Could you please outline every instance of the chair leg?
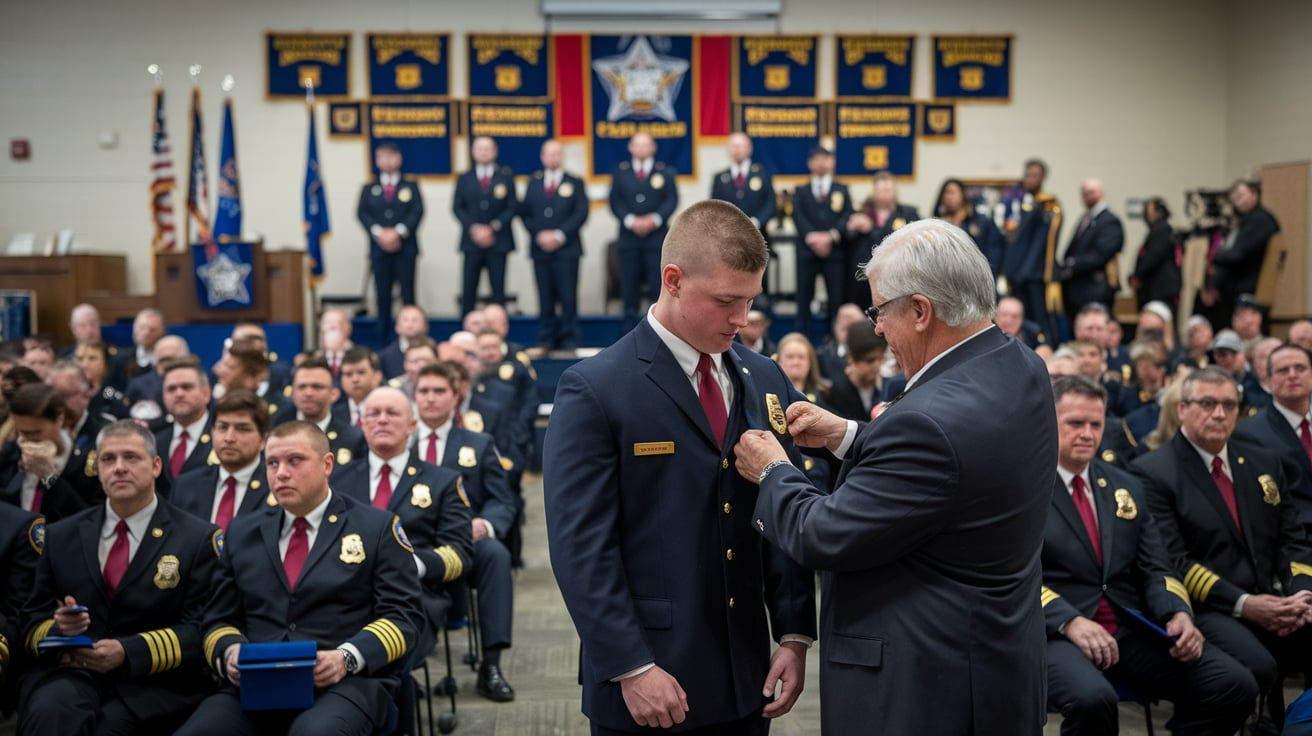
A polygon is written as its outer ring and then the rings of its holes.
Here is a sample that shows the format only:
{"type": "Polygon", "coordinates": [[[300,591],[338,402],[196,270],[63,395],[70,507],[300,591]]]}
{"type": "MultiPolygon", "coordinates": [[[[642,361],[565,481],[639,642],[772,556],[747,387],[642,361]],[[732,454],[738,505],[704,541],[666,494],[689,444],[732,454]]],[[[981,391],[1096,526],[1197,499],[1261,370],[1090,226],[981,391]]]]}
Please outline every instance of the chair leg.
{"type": "Polygon", "coordinates": [[[464,662],[470,666],[472,670],[478,671],[481,657],[481,634],[477,601],[477,589],[471,586],[467,586],[467,605],[469,622],[468,629],[468,651],[464,658],[464,662]]]}
{"type": "Polygon", "coordinates": [[[449,631],[443,626],[444,651],[446,671],[442,687],[450,699],[450,711],[440,714],[437,729],[440,734],[450,734],[458,724],[456,712],[456,702],[457,686],[453,671],[453,666],[449,636],[449,631]]]}
{"type": "Polygon", "coordinates": [[[1154,731],[1154,727],[1150,701],[1145,701],[1143,704],[1147,736],[1155,736],[1154,731]]]}

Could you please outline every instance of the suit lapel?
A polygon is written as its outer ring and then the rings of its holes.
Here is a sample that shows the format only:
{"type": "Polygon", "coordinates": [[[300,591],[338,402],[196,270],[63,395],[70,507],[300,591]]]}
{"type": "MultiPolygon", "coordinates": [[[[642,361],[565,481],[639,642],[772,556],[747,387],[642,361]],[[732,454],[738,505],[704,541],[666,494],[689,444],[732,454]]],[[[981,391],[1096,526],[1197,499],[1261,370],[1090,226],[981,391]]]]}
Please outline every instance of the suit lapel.
{"type": "Polygon", "coordinates": [[[364,456],[357,461],[345,467],[334,471],[334,475],[339,472],[343,473],[332,486],[334,493],[348,496],[363,504],[370,503],[371,481],[368,456],[364,456]]]}
{"type": "Polygon", "coordinates": [[[1088,533],[1071,497],[1071,493],[1058,473],[1054,482],[1053,505],[1059,515],[1071,530],[1073,535],[1087,554],[1088,560],[1093,567],[1098,567],[1097,557],[1088,533]]]}
{"type": "Polygon", "coordinates": [[[259,524],[260,533],[267,553],[274,567],[277,571],[277,576],[283,586],[285,591],[290,592],[291,588],[288,583],[279,546],[279,539],[282,525],[286,512],[278,509],[278,513],[269,513],[259,524]]]}
{"type": "Polygon", "coordinates": [[[105,508],[103,502],[98,508],[97,512],[83,517],[79,523],[79,535],[85,563],[89,572],[89,578],[95,582],[97,590],[103,599],[108,600],[108,595],[104,584],[103,569],[99,559],[100,534],[105,518],[105,508]]]}
{"type": "Polygon", "coordinates": [[[1090,469],[1090,478],[1092,485],[1093,494],[1096,500],[1096,512],[1099,525],[1099,533],[1102,552],[1102,568],[1105,576],[1113,555],[1116,526],[1116,511],[1118,506],[1113,489],[1107,479],[1092,463],[1090,469]]]}
{"type": "Polygon", "coordinates": [[[149,526],[140,542],[118,587],[120,590],[128,587],[140,576],[152,566],[158,557],[165,540],[171,530],[167,508],[164,503],[160,503],[151,518],[149,526]]]}
{"type": "Polygon", "coordinates": [[[305,580],[319,560],[323,558],[328,551],[336,546],[344,525],[339,515],[345,510],[345,501],[334,495],[325,511],[313,546],[310,551],[300,576],[300,580],[305,580]]]}
{"type": "Polygon", "coordinates": [[[731,438],[739,436],[745,429],[741,425],[742,420],[746,421],[746,429],[766,430],[769,426],[764,403],[764,394],[758,390],[756,378],[744,364],[736,349],[739,344],[736,344],[722,355],[735,386],[735,394],[730,411],[730,425],[726,432],[726,445],[732,444],[731,438]]]}
{"type": "Polygon", "coordinates": [[[271,492],[268,484],[266,468],[262,459],[257,466],[249,482],[238,513],[249,513],[257,511],[266,505],[266,500],[271,492]]]}
{"type": "Polygon", "coordinates": [[[417,455],[411,454],[407,461],[406,469],[400,475],[393,488],[393,493],[388,506],[389,511],[395,512],[409,496],[411,487],[414,482],[415,475],[418,471],[417,465],[419,461],[417,455]]]}
{"type": "MultiPolygon", "coordinates": [[[[1199,493],[1212,508],[1223,526],[1234,536],[1234,541],[1241,542],[1239,529],[1235,526],[1232,516],[1207,468],[1193,446],[1182,432],[1177,432],[1175,439],[1177,457],[1189,484],[1198,489],[1199,493]]],[[[1236,463],[1232,456],[1231,465],[1233,474],[1236,463]]]]}
{"type": "Polygon", "coordinates": [[[638,357],[649,364],[646,375],[686,416],[698,429],[706,440],[713,445],[717,444],[703,409],[687,377],[672,354],[645,319],[640,321],[636,337],[638,357]]]}
{"type": "MultiPolygon", "coordinates": [[[[1235,490],[1236,504],[1245,542],[1250,545],[1253,538],[1252,521],[1263,513],[1263,493],[1253,466],[1245,461],[1244,456],[1231,447],[1230,452],[1231,474],[1235,490]]],[[[1251,545],[1249,547],[1250,558],[1252,554],[1251,545]]]]}

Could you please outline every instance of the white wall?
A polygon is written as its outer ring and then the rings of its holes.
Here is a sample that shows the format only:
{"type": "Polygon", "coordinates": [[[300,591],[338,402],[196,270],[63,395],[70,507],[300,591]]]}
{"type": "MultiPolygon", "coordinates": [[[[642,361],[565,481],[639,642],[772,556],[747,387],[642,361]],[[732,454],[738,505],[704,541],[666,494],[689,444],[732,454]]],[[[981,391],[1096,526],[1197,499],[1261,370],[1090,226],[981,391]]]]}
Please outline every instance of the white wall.
{"type": "MultiPolygon", "coordinates": [[[[189,87],[185,69],[201,63],[207,150],[212,178],[217,157],[222,75],[234,74],[238,148],[247,229],[262,232],[269,246],[302,246],[300,193],[304,169],[306,124],[304,105],[263,99],[264,32],[270,30],[354,31],[353,90],[365,94],[363,39],[366,31],[451,30],[455,94],[463,94],[463,33],[474,31],[542,31],[537,0],[420,1],[198,0],[54,0],[10,6],[0,40],[0,132],[32,141],[32,161],[0,160],[0,243],[19,230],[44,234],[71,225],[81,249],[129,254],[132,292],[150,292],[148,185],[151,111],[150,62],[163,65],[178,187],[185,187],[189,87]],[[116,130],[121,142],[113,151],[96,148],[97,133],[116,130]]],[[[1078,182],[1087,175],[1103,179],[1113,210],[1123,210],[1125,198],[1160,194],[1175,202],[1187,187],[1223,184],[1236,172],[1266,160],[1304,156],[1308,65],[1303,62],[1285,73],[1291,83],[1300,82],[1305,104],[1298,115],[1272,115],[1268,125],[1237,135],[1235,123],[1248,119],[1227,92],[1250,73],[1234,54],[1299,62],[1299,31],[1308,28],[1306,3],[1265,0],[1261,6],[1290,6],[1272,23],[1242,20],[1241,4],[1210,0],[1185,4],[1112,0],[1067,14],[1040,0],[930,0],[894,7],[865,0],[785,0],[782,32],[913,32],[920,34],[915,84],[922,97],[929,94],[929,34],[937,32],[1010,32],[1016,35],[1012,104],[960,106],[957,141],[919,145],[917,180],[903,184],[901,198],[926,211],[943,177],[1015,177],[1024,158],[1038,154],[1051,164],[1050,186],[1072,211],[1078,211],[1078,182]],[[1272,41],[1231,42],[1240,31],[1269,35],[1272,41]]],[[[365,238],[353,216],[359,187],[366,177],[364,141],[329,139],[320,108],[320,153],[334,232],[326,247],[328,294],[359,290],[365,257],[365,238]]],[[[452,314],[459,273],[448,182],[423,184],[428,213],[421,229],[420,303],[433,314],[452,314]]],[[[605,208],[595,209],[585,232],[583,310],[601,310],[601,245],[614,235],[615,224],[605,208]]],[[[684,203],[706,196],[710,174],[726,160],[717,143],[699,152],[700,181],[680,187],[684,203]]],[[[523,239],[510,268],[510,287],[527,307],[536,301],[523,239]]],[[[735,26],[677,23],[647,26],[640,30],[734,32],[735,26]]],[[[822,43],[822,90],[831,89],[832,37],[822,43]]],[[[1130,259],[1145,231],[1139,223],[1126,223],[1130,259]]],[[[568,146],[568,166],[583,169],[582,144],[568,146]]],[[[587,26],[592,31],[624,30],[610,21],[587,26]]],[[[1263,102],[1281,99],[1279,91],[1262,90],[1263,102]]]]}

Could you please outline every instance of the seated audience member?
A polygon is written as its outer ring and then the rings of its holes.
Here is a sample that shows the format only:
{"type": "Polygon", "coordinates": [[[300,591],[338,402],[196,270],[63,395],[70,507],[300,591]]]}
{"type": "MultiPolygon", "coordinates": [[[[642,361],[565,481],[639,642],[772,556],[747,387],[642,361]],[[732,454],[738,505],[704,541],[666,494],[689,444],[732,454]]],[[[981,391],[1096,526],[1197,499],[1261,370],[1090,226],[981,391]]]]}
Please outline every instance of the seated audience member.
{"type": "Polygon", "coordinates": [[[1186,360],[1185,351],[1179,343],[1171,310],[1164,302],[1154,301],[1144,305],[1139,314],[1134,335],[1136,342],[1142,338],[1161,342],[1167,353],[1168,372],[1174,373],[1177,367],[1186,360]]]}
{"type": "Polygon", "coordinates": [[[150,432],[130,420],[120,420],[103,429],[97,443],[98,471],[108,499],[47,528],[48,540],[24,614],[24,642],[36,665],[22,678],[18,732],[32,735],[168,733],[178,726],[213,688],[204,670],[200,623],[212,592],[212,582],[222,548],[221,532],[212,525],[173,508],[156,494],[154,481],[163,466],[150,432]],[[36,646],[49,634],[91,637],[95,646],[39,652],[36,646]]]}
{"type": "Polygon", "coordinates": [[[1288,336],[1289,342],[1300,346],[1312,352],[1312,320],[1308,320],[1304,319],[1293,322],[1290,326],[1288,336]]]}
{"type": "Polygon", "coordinates": [[[768,315],[761,310],[753,309],[748,312],[746,324],[739,329],[736,340],[763,355],[770,356],[775,353],[776,347],[774,341],[769,338],[768,332],[772,322],[768,315]]]}
{"type": "Polygon", "coordinates": [[[404,373],[405,354],[412,340],[429,336],[429,326],[427,316],[417,305],[403,305],[397,316],[395,323],[396,340],[382,348],[377,354],[385,380],[396,378],[404,373]]]}
{"type": "Polygon", "coordinates": [[[1037,352],[1042,357],[1048,357],[1053,353],[1048,337],[1036,323],[1024,319],[1023,303],[1017,297],[1005,296],[999,300],[995,314],[994,321],[1003,332],[1015,338],[1037,352]]]}
{"type": "Polygon", "coordinates": [[[875,406],[888,398],[884,394],[885,383],[881,370],[887,348],[887,341],[876,333],[870,322],[866,320],[852,325],[848,328],[848,365],[843,375],[834,378],[827,397],[828,406],[837,414],[845,418],[860,421],[868,421],[875,406]]]}
{"type": "Polygon", "coordinates": [[[266,466],[279,505],[257,513],[240,515],[231,523],[215,581],[215,591],[205,611],[204,656],[225,686],[202,702],[177,734],[289,733],[298,734],[346,733],[369,734],[384,731],[403,675],[407,676],[417,632],[423,622],[414,550],[395,514],[348,500],[330,490],[328,480],[334,460],[323,432],[310,423],[293,421],[271,430],[266,446],[266,466]],[[314,640],[317,649],[314,705],[302,711],[242,711],[240,697],[240,649],[245,643],[314,640]],[[323,555],[311,553],[316,549],[331,550],[323,555]]]}
{"type": "MultiPolygon", "coordinates": [[[[1161,400],[1161,407],[1156,427],[1145,437],[1141,444],[1145,451],[1154,450],[1170,442],[1180,429],[1179,409],[1182,381],[1182,377],[1173,381],[1163,393],[1161,400]]],[[[1192,371],[1186,368],[1185,376],[1192,371]]]]}
{"type": "Polygon", "coordinates": [[[151,369],[132,378],[124,391],[130,414],[132,418],[148,422],[154,422],[163,418],[166,412],[163,397],[163,374],[166,367],[173,362],[192,357],[188,345],[184,339],[178,336],[165,336],[156,341],[153,353],[153,361],[151,369]]]}
{"type": "Polygon", "coordinates": [[[1271,396],[1262,386],[1248,361],[1242,342],[1233,330],[1225,329],[1217,333],[1211,344],[1211,353],[1216,366],[1227,372],[1236,382],[1240,388],[1242,405],[1242,416],[1249,416],[1253,411],[1271,403],[1271,396]]]}
{"type": "Polygon", "coordinates": [[[157,476],[157,492],[168,498],[174,480],[184,472],[210,464],[212,448],[210,432],[212,428],[211,389],[206,374],[194,356],[165,363],[163,379],[164,406],[168,413],[168,423],[155,432],[157,446],[164,461],[163,471],[157,476]]]}
{"type": "Polygon", "coordinates": [[[133,337],[133,347],[119,352],[117,364],[110,374],[120,378],[123,384],[115,384],[127,393],[127,386],[135,376],[155,372],[160,358],[156,353],[158,341],[168,334],[162,312],[154,308],[147,308],[138,312],[133,321],[132,333],[133,337]]]}
{"type": "Polygon", "coordinates": [[[339,380],[341,367],[346,352],[355,346],[351,339],[353,327],[350,319],[345,311],[336,308],[324,310],[320,318],[319,327],[319,350],[333,373],[335,380],[339,380]]]}
{"type": "Polygon", "coordinates": [[[26,669],[27,662],[20,632],[22,610],[33,589],[36,571],[44,546],[46,520],[39,514],[26,511],[8,503],[0,503],[0,575],[0,719],[13,713],[17,704],[16,689],[17,675],[26,669]]]}
{"type": "Polygon", "coordinates": [[[333,409],[340,411],[339,407],[344,405],[349,416],[349,423],[358,428],[362,427],[360,407],[365,397],[374,389],[383,384],[383,378],[377,355],[371,350],[361,347],[353,347],[344,354],[339,372],[339,381],[342,393],[333,409]]]}
{"type": "Polygon", "coordinates": [[[851,324],[862,321],[865,316],[860,307],[854,304],[848,303],[840,306],[833,323],[830,337],[818,352],[821,376],[830,382],[844,373],[847,363],[847,331],[851,324]]]}
{"type": "MultiPolygon", "coordinates": [[[[1209,367],[1190,374],[1183,380],[1179,413],[1181,429],[1169,443],[1137,459],[1132,466],[1146,489],[1148,511],[1160,529],[1170,555],[1195,607],[1197,624],[1210,644],[1239,660],[1253,673],[1261,693],[1268,694],[1279,684],[1279,671],[1306,671],[1312,664],[1312,632],[1304,625],[1312,620],[1312,547],[1298,521],[1278,459],[1267,450],[1232,438],[1240,405],[1239,389],[1231,375],[1220,367],[1209,367]]],[[[1284,713],[1270,714],[1277,724],[1284,713]]]]}
{"type": "MultiPolygon", "coordinates": [[[[526,456],[522,455],[526,440],[523,435],[522,423],[516,420],[509,407],[513,399],[513,392],[503,384],[472,380],[465,361],[453,360],[449,356],[440,362],[450,365],[458,378],[460,402],[456,410],[456,422],[471,431],[484,432],[492,436],[495,444],[503,459],[503,465],[513,469],[524,465],[526,456]]],[[[450,354],[455,352],[450,346],[446,352],[450,354]]]]}
{"type": "MultiPolygon", "coordinates": [[[[1147,405],[1156,405],[1161,392],[1168,382],[1166,349],[1161,342],[1146,338],[1132,344],[1128,352],[1134,376],[1134,382],[1124,388],[1121,392],[1118,409],[1113,411],[1114,415],[1124,417],[1147,405]]],[[[1156,424],[1155,413],[1146,431],[1150,431],[1156,424]]]]}
{"type": "Polygon", "coordinates": [[[129,417],[129,408],[124,394],[113,386],[105,383],[110,364],[110,357],[107,344],[98,340],[78,343],[73,353],[72,358],[76,364],[80,368],[90,387],[91,395],[88,411],[109,421],[129,417]]]}
{"type": "Polygon", "coordinates": [[[21,360],[21,364],[33,370],[42,380],[46,380],[55,360],[55,350],[52,344],[43,340],[29,338],[24,341],[24,352],[21,360]]]}
{"type": "Polygon", "coordinates": [[[1117,373],[1122,383],[1127,385],[1133,381],[1132,367],[1127,347],[1123,344],[1124,334],[1122,325],[1116,319],[1108,319],[1102,342],[1107,352],[1108,370],[1117,373]]]}
{"type": "Polygon", "coordinates": [[[1264,322],[1264,309],[1252,294],[1241,294],[1236,301],[1230,323],[1230,327],[1239,337],[1246,349],[1251,347],[1265,336],[1263,332],[1264,322]]]}
{"type": "Polygon", "coordinates": [[[438,352],[436,343],[430,338],[420,337],[409,342],[405,355],[402,374],[390,379],[386,384],[402,391],[408,397],[413,398],[413,392],[414,382],[422,366],[438,362],[438,352]]]}
{"type": "MultiPolygon", "coordinates": [[[[360,427],[350,423],[350,407],[337,402],[343,391],[334,386],[332,373],[327,363],[316,357],[301,362],[293,371],[291,386],[291,402],[274,413],[269,422],[271,427],[293,420],[307,421],[314,424],[325,432],[336,461],[337,470],[365,453],[364,437],[360,427]]],[[[343,386],[347,383],[347,370],[341,372],[343,386]]]]}
{"type": "Polygon", "coordinates": [[[70,413],[60,393],[50,384],[32,383],[19,387],[8,401],[18,435],[0,450],[0,472],[9,474],[0,491],[0,501],[43,515],[52,523],[102,501],[104,496],[96,471],[93,444],[78,446],[66,426],[65,417],[70,413]]]}
{"type": "Polygon", "coordinates": [[[262,453],[269,426],[267,403],[250,391],[238,390],[227,394],[215,404],[212,437],[213,450],[218,462],[193,468],[178,475],[170,500],[173,505],[198,517],[207,520],[226,531],[232,519],[239,514],[257,512],[277,501],[269,485],[262,453]]]}
{"type": "Polygon", "coordinates": [[[262,325],[254,322],[239,322],[234,326],[229,345],[248,344],[265,357],[267,362],[267,368],[263,373],[259,384],[255,391],[257,395],[271,403],[284,396],[285,389],[290,385],[292,365],[280,359],[276,353],[269,350],[267,334],[262,325]]]}
{"type": "Polygon", "coordinates": [[[1264,392],[1271,394],[1271,378],[1269,372],[1269,357],[1274,350],[1284,344],[1279,338],[1271,337],[1264,337],[1252,345],[1246,352],[1247,358],[1259,385],[1264,392]]]}
{"type": "Polygon", "coordinates": [[[482,365],[482,371],[474,373],[481,385],[502,384],[510,390],[508,409],[518,422],[522,443],[516,455],[521,459],[510,471],[510,485],[519,494],[520,476],[535,448],[532,438],[539,404],[535,371],[522,352],[515,353],[500,333],[489,327],[482,331],[476,338],[479,361],[482,365]]]}
{"type": "Polygon", "coordinates": [[[93,453],[98,433],[106,425],[116,420],[108,420],[90,411],[92,388],[79,367],[69,359],[56,361],[49,372],[46,382],[55,388],[65,404],[64,425],[73,441],[73,455],[69,462],[78,462],[93,453]]]}
{"type": "Polygon", "coordinates": [[[1050,377],[1078,375],[1077,358],[1075,351],[1071,347],[1063,346],[1056,350],[1053,354],[1045,363],[1050,377]]]}
{"type": "Polygon", "coordinates": [[[1201,315],[1193,315],[1186,321],[1185,344],[1186,361],[1192,368],[1202,368],[1211,364],[1210,349],[1215,334],[1209,321],[1201,315]]]}
{"type": "Polygon", "coordinates": [[[1118,734],[1118,696],[1114,683],[1128,684],[1175,704],[1171,729],[1176,733],[1230,735],[1242,726],[1257,699],[1257,684],[1246,668],[1216,647],[1208,647],[1195,624],[1188,593],[1171,566],[1165,546],[1146,509],[1146,498],[1138,480],[1128,472],[1095,458],[1104,426],[1106,393],[1100,385],[1082,376],[1067,376],[1053,380],[1059,444],[1057,474],[1042,547],[1043,590],[1041,595],[1047,634],[1048,709],[1062,714],[1062,733],[1118,734]],[[1165,631],[1165,635],[1141,623],[1137,612],[1165,631]]]}
{"type": "Polygon", "coordinates": [[[1167,307],[1172,315],[1178,302],[1182,282],[1180,265],[1177,261],[1175,236],[1169,220],[1170,211],[1161,197],[1152,197],[1144,204],[1143,219],[1150,229],[1138,253],[1134,269],[1128,280],[1129,286],[1135,290],[1137,302],[1141,310],[1149,303],[1156,301],[1167,307]]]}
{"type": "Polygon", "coordinates": [[[809,340],[802,333],[793,332],[786,335],[779,341],[774,357],[799,394],[804,396],[813,403],[819,402],[828,389],[825,381],[820,374],[817,352],[809,340]]]}
{"type": "MultiPolygon", "coordinates": [[[[74,339],[73,345],[62,348],[59,352],[57,357],[63,359],[73,359],[76,347],[85,343],[103,341],[101,320],[98,309],[92,304],[82,303],[75,306],[70,312],[69,327],[74,339]]],[[[110,348],[110,354],[116,356],[118,352],[117,348],[110,348]]]]}
{"type": "Polygon", "coordinates": [[[1309,424],[1312,419],[1309,408],[1312,397],[1312,359],[1306,349],[1294,344],[1283,344],[1270,353],[1268,359],[1273,401],[1254,416],[1238,425],[1233,438],[1274,453],[1280,460],[1288,491],[1288,501],[1293,504],[1300,524],[1306,529],[1312,528],[1312,431],[1309,424]]]}
{"type": "MultiPolygon", "coordinates": [[[[42,383],[39,378],[31,369],[14,363],[6,368],[0,362],[0,368],[5,368],[0,375],[0,418],[0,449],[16,437],[18,432],[15,420],[10,405],[16,391],[24,385],[42,383]]],[[[0,488],[2,488],[12,474],[17,471],[17,465],[11,462],[2,462],[0,466],[0,488]]],[[[1,360],[4,354],[0,354],[1,360]]]]}

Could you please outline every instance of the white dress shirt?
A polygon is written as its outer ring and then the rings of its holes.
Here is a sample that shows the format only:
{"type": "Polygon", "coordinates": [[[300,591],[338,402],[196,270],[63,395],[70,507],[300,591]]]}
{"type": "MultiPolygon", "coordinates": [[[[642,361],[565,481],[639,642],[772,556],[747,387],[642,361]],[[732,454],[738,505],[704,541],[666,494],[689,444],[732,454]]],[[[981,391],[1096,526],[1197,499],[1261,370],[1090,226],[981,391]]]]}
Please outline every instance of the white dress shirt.
{"type": "MultiPolygon", "coordinates": [[[[144,508],[122,520],[127,522],[129,546],[128,558],[130,564],[150,526],[150,521],[158,505],[158,498],[153,496],[151,502],[144,508]]],[[[116,527],[121,518],[113,510],[107,500],[105,504],[106,511],[98,546],[98,558],[101,569],[105,566],[109,553],[117,538],[116,527]]]]}
{"type": "Polygon", "coordinates": [[[194,423],[184,426],[175,421],[173,425],[173,435],[166,455],[162,458],[166,468],[170,462],[173,454],[182,440],[181,435],[184,430],[187,434],[186,458],[190,458],[196,447],[200,443],[200,439],[208,420],[208,412],[206,412],[194,423]]]}
{"type": "Polygon", "coordinates": [[[235,479],[235,491],[233,507],[232,506],[234,517],[241,506],[254,473],[259,464],[260,460],[258,456],[251,464],[232,473],[220,466],[218,483],[212,504],[209,520],[215,522],[220,503],[225,492],[227,479],[231,477],[235,479]]]}

